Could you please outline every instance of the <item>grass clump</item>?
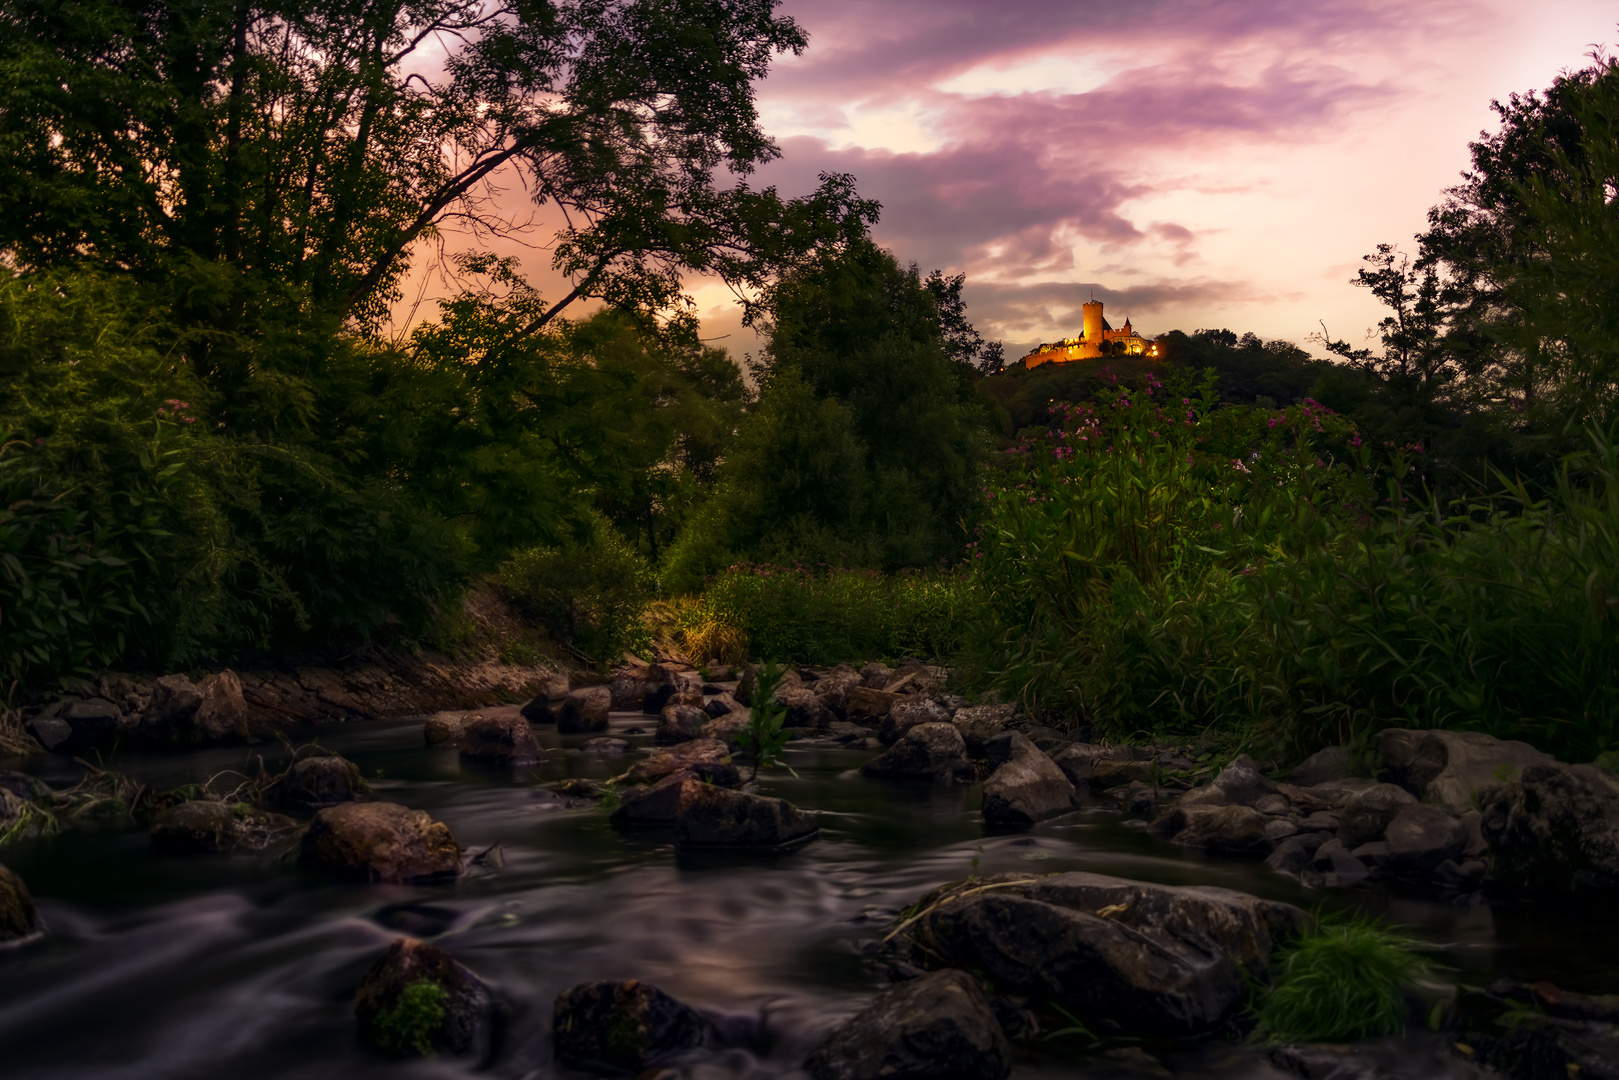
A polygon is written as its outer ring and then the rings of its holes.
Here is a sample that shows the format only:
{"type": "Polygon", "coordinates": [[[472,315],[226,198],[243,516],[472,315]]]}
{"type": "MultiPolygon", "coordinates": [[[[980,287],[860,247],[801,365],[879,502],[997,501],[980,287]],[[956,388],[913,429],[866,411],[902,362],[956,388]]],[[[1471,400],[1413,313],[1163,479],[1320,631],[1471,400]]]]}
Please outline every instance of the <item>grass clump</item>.
{"type": "Polygon", "coordinates": [[[1397,1033],[1404,1024],[1403,992],[1430,968],[1418,951],[1420,944],[1374,921],[1324,922],[1280,950],[1273,961],[1274,981],[1256,1005],[1261,1035],[1275,1042],[1338,1042],[1397,1033]]]}
{"type": "Polygon", "coordinates": [[[412,1052],[423,1057],[432,1057],[435,1051],[434,1041],[447,1016],[446,1003],[447,991],[431,979],[422,978],[407,985],[400,991],[393,1006],[377,1013],[374,1022],[377,1041],[386,1050],[397,1053],[412,1052]]]}

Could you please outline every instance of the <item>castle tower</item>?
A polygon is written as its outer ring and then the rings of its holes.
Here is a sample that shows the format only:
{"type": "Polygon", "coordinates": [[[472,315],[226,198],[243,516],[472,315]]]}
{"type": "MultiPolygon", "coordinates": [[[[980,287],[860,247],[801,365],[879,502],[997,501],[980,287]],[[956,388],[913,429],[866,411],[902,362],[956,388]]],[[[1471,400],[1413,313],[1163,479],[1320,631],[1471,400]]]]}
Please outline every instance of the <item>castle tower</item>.
{"type": "Polygon", "coordinates": [[[1104,340],[1103,331],[1104,324],[1103,315],[1103,303],[1094,299],[1082,305],[1083,321],[1083,341],[1091,350],[1098,349],[1104,340]]]}

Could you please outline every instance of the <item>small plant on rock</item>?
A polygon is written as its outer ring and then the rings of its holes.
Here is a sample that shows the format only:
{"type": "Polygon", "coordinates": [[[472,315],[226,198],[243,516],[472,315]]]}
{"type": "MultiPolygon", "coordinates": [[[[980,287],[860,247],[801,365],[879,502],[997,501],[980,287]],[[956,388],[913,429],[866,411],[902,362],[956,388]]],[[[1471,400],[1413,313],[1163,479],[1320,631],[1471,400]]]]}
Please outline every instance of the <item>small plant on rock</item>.
{"type": "Polygon", "coordinates": [[[423,1057],[432,1057],[435,1051],[435,1037],[445,1022],[447,991],[434,980],[423,978],[410,983],[401,990],[392,1006],[377,1013],[374,1023],[377,1042],[383,1049],[396,1053],[414,1053],[423,1057]]]}
{"type": "Polygon", "coordinates": [[[1338,1042],[1396,1033],[1404,1026],[1403,992],[1430,968],[1426,960],[1417,953],[1421,944],[1371,920],[1323,921],[1278,951],[1274,959],[1274,982],[1258,1001],[1257,1012],[1262,1035],[1275,1042],[1338,1042]]]}
{"type": "Polygon", "coordinates": [[[748,726],[743,733],[742,743],[752,756],[752,769],[747,783],[755,783],[761,766],[775,765],[787,740],[783,726],[785,711],[775,697],[783,673],[772,660],[759,671],[748,726]]]}

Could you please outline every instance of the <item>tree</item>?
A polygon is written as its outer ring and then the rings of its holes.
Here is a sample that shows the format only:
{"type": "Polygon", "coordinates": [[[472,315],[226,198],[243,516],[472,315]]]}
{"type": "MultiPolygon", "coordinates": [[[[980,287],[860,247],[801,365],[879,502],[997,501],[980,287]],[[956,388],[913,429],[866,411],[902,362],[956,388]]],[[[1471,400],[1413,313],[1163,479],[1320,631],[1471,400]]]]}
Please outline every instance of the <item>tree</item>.
{"type": "MultiPolygon", "coordinates": [[[[16,0],[0,19],[0,254],[21,271],[84,261],[157,285],[180,325],[178,340],[201,374],[230,399],[270,392],[250,385],[318,375],[322,357],[307,342],[311,321],[368,325],[383,316],[418,245],[452,222],[478,235],[522,233],[527,217],[503,214],[499,196],[515,183],[566,222],[554,238],[554,263],[573,283],[567,293],[538,309],[523,330],[537,332],[580,297],[596,297],[622,309],[669,314],[682,308],[682,274],[708,273],[747,293],[820,246],[858,236],[877,214],[846,176],[826,176],[816,193],[789,201],[744,179],[779,151],[758,126],[752,87],[776,54],[802,52],[806,36],[768,0],[346,0],[317,4],[295,0],[16,0]]],[[[253,424],[283,423],[299,397],[294,388],[254,413],[253,424]]]]}
{"type": "Polygon", "coordinates": [[[966,317],[962,292],[966,279],[965,273],[946,278],[942,271],[934,269],[925,280],[924,285],[933,298],[938,311],[941,342],[947,354],[954,362],[987,374],[997,373],[1004,368],[1004,350],[1001,342],[987,342],[966,317]]]}
{"type": "Polygon", "coordinates": [[[1619,416],[1619,182],[1619,63],[1598,51],[1589,67],[1560,77],[1542,94],[1533,92],[1491,104],[1501,120],[1500,129],[1471,144],[1472,169],[1430,214],[1416,269],[1439,273],[1446,341],[1480,399],[1523,427],[1554,432],[1588,419],[1607,424],[1619,416]]]}

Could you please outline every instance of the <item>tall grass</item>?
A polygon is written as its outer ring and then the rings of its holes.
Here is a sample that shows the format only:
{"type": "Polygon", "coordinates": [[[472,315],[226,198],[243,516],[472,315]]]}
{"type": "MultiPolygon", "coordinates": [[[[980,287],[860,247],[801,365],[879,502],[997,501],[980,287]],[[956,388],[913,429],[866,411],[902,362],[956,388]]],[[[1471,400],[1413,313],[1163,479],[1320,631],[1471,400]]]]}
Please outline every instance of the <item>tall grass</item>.
{"type": "Polygon", "coordinates": [[[1276,1042],[1338,1042],[1396,1033],[1404,1028],[1404,991],[1429,968],[1415,942],[1377,924],[1368,921],[1326,922],[1279,950],[1275,958],[1273,983],[1259,1000],[1257,1009],[1261,1032],[1276,1042]]]}
{"type": "MultiPolygon", "coordinates": [[[[760,564],[735,565],[711,581],[699,600],[683,606],[681,618],[687,637],[716,634],[716,625],[739,632],[747,655],[756,659],[775,658],[805,663],[828,664],[905,656],[947,659],[961,643],[959,628],[974,604],[968,574],[960,571],[903,572],[889,576],[871,571],[760,564]]],[[[725,638],[735,649],[736,637],[725,638]]]]}
{"type": "Polygon", "coordinates": [[[1619,742],[1619,454],[1612,436],[1590,431],[1587,450],[1566,457],[1556,491],[1542,500],[1501,476],[1499,494],[1444,507],[1407,488],[1418,446],[1371,449],[1343,419],[1312,403],[1285,410],[1216,407],[1210,385],[1149,383],[1136,389],[1114,388],[1089,405],[1062,409],[1048,437],[1020,448],[971,550],[975,589],[985,602],[963,629],[965,668],[974,679],[1059,720],[1090,722],[1113,734],[1217,728],[1241,732],[1286,758],[1332,742],[1363,742],[1384,726],[1458,727],[1529,739],[1554,752],[1584,761],[1619,742]]]}

